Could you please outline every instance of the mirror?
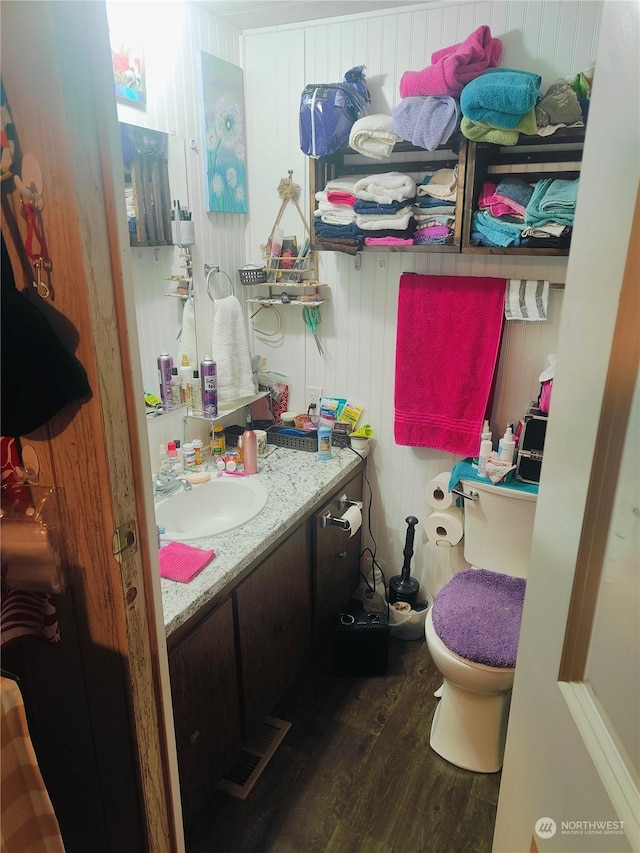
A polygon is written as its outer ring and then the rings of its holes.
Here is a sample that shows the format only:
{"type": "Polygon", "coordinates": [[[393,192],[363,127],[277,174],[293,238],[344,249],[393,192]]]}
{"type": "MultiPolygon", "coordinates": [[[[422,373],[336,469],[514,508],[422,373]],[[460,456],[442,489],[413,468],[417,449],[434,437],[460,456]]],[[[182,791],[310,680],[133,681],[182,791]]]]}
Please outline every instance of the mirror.
{"type": "Polygon", "coordinates": [[[120,122],[120,126],[125,182],[125,199],[130,245],[135,247],[173,245],[171,222],[171,213],[173,209],[173,200],[179,200],[182,207],[188,207],[186,164],[184,139],[175,135],[120,122]]]}

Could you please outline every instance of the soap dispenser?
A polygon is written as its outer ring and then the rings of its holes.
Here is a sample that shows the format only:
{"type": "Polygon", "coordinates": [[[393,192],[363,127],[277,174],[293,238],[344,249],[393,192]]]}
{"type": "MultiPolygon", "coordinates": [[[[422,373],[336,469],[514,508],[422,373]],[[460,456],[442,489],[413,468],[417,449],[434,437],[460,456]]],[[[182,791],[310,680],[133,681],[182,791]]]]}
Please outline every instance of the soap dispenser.
{"type": "Polygon", "coordinates": [[[512,428],[507,426],[504,436],[499,442],[499,449],[498,454],[499,458],[507,461],[511,464],[513,461],[514,452],[515,446],[515,441],[512,434],[512,428]]]}

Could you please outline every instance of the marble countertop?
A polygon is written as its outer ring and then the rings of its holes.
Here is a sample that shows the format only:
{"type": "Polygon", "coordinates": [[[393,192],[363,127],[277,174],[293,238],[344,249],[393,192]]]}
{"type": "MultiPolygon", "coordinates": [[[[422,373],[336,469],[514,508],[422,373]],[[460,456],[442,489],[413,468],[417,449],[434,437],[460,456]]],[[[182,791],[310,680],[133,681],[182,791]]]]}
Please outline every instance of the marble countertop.
{"type": "Polygon", "coordinates": [[[269,496],[266,507],[258,516],[240,527],[227,533],[190,541],[193,546],[216,550],[216,557],[188,585],[161,578],[161,586],[165,632],[169,636],[238,576],[319,501],[328,496],[348,472],[356,471],[361,459],[348,448],[333,447],[331,460],[319,460],[316,453],[278,447],[265,458],[260,458],[257,477],[267,489],[269,496]]]}

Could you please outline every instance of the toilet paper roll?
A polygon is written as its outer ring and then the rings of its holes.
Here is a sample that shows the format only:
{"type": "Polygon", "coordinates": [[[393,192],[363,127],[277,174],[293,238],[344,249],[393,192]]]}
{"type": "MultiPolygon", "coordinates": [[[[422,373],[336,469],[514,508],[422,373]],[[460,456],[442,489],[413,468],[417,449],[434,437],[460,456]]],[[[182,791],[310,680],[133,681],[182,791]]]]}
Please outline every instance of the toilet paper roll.
{"type": "Polygon", "coordinates": [[[451,547],[457,545],[463,537],[464,531],[462,510],[454,507],[433,513],[425,520],[425,528],[427,539],[437,545],[444,547],[451,547]]]}
{"type": "Polygon", "coordinates": [[[456,496],[449,491],[449,483],[451,472],[443,472],[429,482],[426,488],[426,499],[428,504],[438,510],[449,508],[454,502],[456,496]]]}
{"type": "Polygon", "coordinates": [[[349,522],[350,539],[351,539],[360,528],[362,523],[362,517],[361,510],[355,506],[350,506],[341,517],[349,522]]]}

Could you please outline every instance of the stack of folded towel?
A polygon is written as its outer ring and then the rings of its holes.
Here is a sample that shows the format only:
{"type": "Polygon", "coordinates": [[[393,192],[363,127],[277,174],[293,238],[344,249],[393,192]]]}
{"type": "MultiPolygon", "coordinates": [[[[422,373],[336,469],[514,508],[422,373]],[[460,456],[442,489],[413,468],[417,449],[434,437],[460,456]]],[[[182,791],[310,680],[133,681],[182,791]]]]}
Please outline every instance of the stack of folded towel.
{"type": "Polygon", "coordinates": [[[532,136],[537,133],[535,106],[541,95],[540,88],[541,76],[531,72],[500,68],[489,71],[474,79],[464,87],[460,96],[460,105],[463,116],[460,127],[461,131],[467,138],[502,145],[516,145],[521,132],[532,136]]]}
{"type": "Polygon", "coordinates": [[[579,179],[572,180],[547,178],[537,182],[526,210],[524,219],[526,227],[523,231],[522,245],[540,248],[564,248],[569,245],[574,221],[576,204],[579,185],[579,179]]]}
{"type": "Polygon", "coordinates": [[[439,169],[432,175],[426,175],[421,184],[417,187],[416,196],[413,209],[416,226],[414,241],[415,245],[446,245],[451,243],[453,237],[455,225],[455,213],[457,193],[457,168],[451,169],[439,169]]]}
{"type": "Polygon", "coordinates": [[[515,176],[508,176],[497,184],[485,182],[481,190],[478,201],[478,210],[473,213],[471,235],[472,239],[481,245],[498,247],[565,248],[569,245],[573,223],[579,180],[549,179],[538,180],[533,186],[515,176]]]}
{"type": "Polygon", "coordinates": [[[398,172],[389,172],[362,177],[355,183],[354,192],[357,198],[354,207],[356,218],[355,223],[364,236],[365,245],[412,245],[415,226],[412,204],[416,191],[415,181],[409,175],[398,172]]]}
{"type": "Polygon", "coordinates": [[[553,133],[560,127],[577,124],[584,125],[582,108],[577,94],[568,81],[560,79],[551,85],[536,105],[535,111],[538,133],[545,136],[553,133]]]}
{"type": "Polygon", "coordinates": [[[314,226],[316,241],[328,249],[345,252],[349,254],[356,254],[364,238],[356,223],[356,216],[353,205],[357,199],[353,188],[361,176],[344,176],[328,181],[324,190],[317,192],[315,196],[317,203],[314,226]]]}

